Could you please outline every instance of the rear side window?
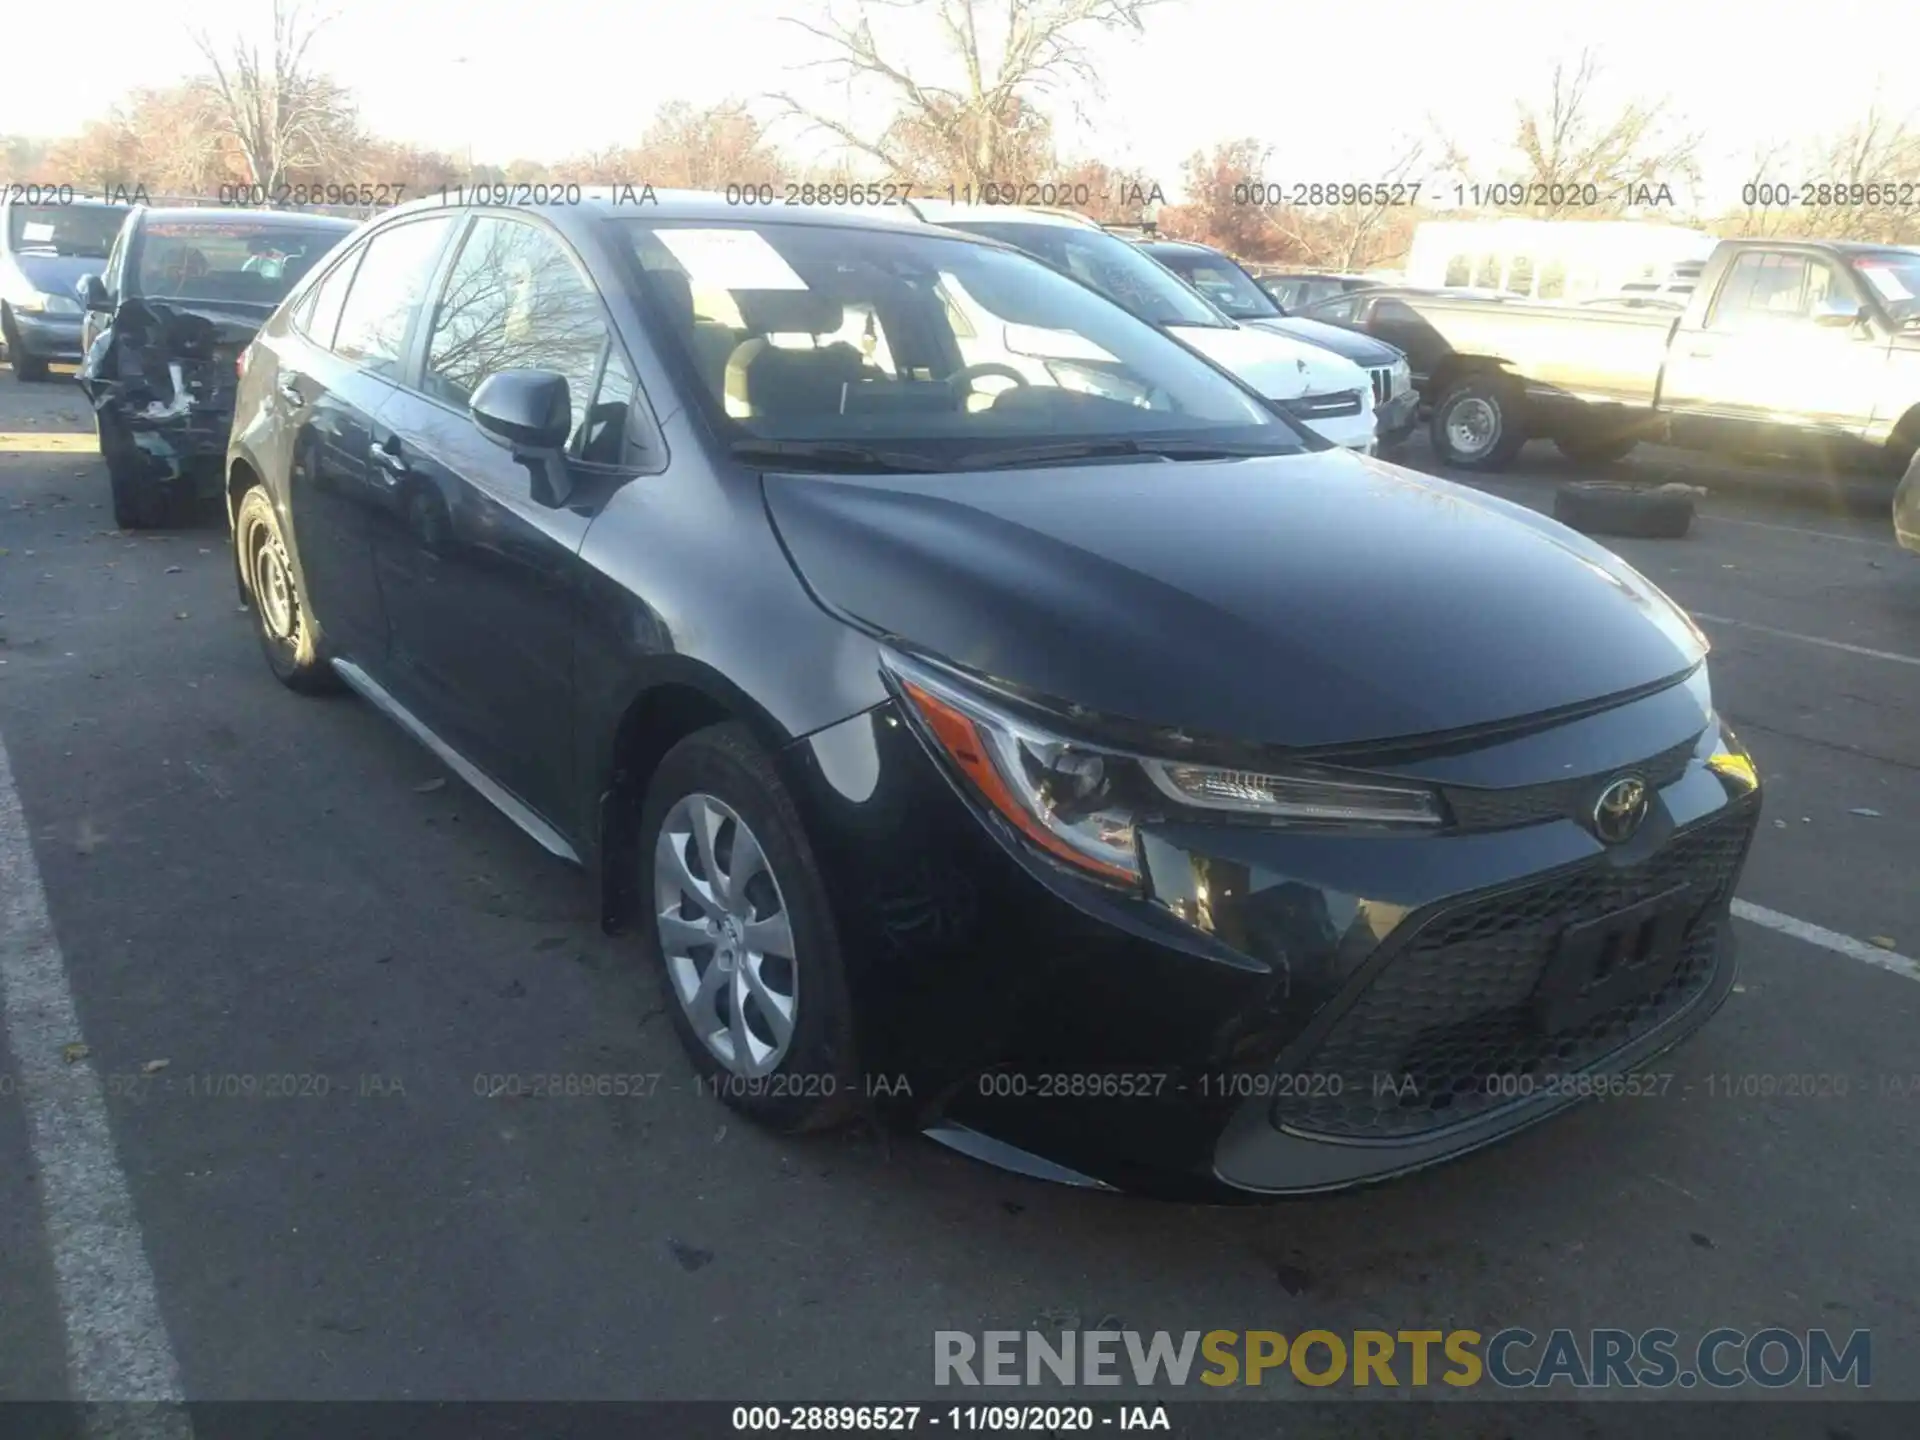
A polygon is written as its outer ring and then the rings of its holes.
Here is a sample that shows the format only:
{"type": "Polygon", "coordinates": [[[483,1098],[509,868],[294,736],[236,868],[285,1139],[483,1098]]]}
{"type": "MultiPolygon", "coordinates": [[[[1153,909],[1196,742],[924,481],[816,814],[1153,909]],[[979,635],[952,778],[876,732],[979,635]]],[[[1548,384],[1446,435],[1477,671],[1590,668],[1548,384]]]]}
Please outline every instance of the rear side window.
{"type": "Polygon", "coordinates": [[[368,241],[342,308],[332,348],[342,357],[388,379],[399,380],[405,339],[412,316],[424,299],[451,219],[445,216],[402,224],[375,235],[368,241]]]}
{"type": "Polygon", "coordinates": [[[342,309],[356,269],[364,252],[364,247],[349,255],[328,274],[322,280],[305,300],[295,318],[296,327],[316,344],[326,348],[332,348],[342,309]]]}

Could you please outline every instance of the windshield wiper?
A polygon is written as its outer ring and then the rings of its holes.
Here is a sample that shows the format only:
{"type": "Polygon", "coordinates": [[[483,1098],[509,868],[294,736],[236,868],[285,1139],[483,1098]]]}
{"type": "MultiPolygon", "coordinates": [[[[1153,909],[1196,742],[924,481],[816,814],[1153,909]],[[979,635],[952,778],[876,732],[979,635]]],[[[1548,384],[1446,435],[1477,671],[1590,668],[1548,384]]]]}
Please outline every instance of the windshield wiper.
{"type": "Polygon", "coordinates": [[[849,443],[782,440],[741,439],[731,442],[730,453],[741,460],[810,463],[838,468],[880,471],[939,472],[950,467],[926,457],[906,452],[890,451],[849,443]]]}
{"type": "Polygon", "coordinates": [[[1107,458],[1149,457],[1183,461],[1265,456],[1293,453],[1289,450],[1255,442],[1117,437],[1108,439],[979,451],[960,456],[955,468],[970,469],[1006,468],[1060,461],[1107,458]]]}

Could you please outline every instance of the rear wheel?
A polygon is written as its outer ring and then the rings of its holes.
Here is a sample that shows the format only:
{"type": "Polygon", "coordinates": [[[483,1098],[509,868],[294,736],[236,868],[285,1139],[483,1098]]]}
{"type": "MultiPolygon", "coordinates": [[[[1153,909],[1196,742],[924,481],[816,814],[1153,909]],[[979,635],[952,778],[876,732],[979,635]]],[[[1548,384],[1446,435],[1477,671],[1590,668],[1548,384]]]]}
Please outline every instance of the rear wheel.
{"type": "Polygon", "coordinates": [[[1473,374],[1453,385],[1434,408],[1428,430],[1434,450],[1445,464],[1467,470],[1498,471],[1510,465],[1527,439],[1524,397],[1517,383],[1496,373],[1473,374]]]}
{"type": "Polygon", "coordinates": [[[299,588],[271,501],[263,488],[256,486],[245,493],[236,512],[233,528],[236,559],[248,596],[262,650],[273,673],[287,687],[301,693],[321,693],[339,688],[337,677],[320,653],[317,631],[299,588]]]}
{"type": "Polygon", "coordinates": [[[839,944],[822,878],[794,804],[770,757],[741,723],[727,723],[696,732],[668,751],[649,783],[639,828],[639,893],[648,899],[640,933],[659,964],[672,1023],[706,1088],[741,1112],[784,1133],[821,1129],[843,1122],[860,1109],[851,1010],[839,944]]]}
{"type": "Polygon", "coordinates": [[[1636,448],[1639,442],[1638,437],[1628,436],[1557,437],[1554,444],[1563,456],[1578,464],[1608,464],[1622,459],[1636,448]]]}

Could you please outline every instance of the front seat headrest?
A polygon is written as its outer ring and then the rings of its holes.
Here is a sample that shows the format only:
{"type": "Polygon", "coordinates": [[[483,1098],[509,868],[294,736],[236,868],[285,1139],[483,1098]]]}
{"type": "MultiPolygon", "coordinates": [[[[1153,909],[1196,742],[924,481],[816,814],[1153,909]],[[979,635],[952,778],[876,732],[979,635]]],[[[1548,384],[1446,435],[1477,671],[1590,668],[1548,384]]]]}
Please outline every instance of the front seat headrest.
{"type": "Polygon", "coordinates": [[[844,320],[844,308],[839,301],[811,290],[735,290],[733,295],[747,330],[759,334],[799,334],[818,335],[838,331],[844,320]]]}

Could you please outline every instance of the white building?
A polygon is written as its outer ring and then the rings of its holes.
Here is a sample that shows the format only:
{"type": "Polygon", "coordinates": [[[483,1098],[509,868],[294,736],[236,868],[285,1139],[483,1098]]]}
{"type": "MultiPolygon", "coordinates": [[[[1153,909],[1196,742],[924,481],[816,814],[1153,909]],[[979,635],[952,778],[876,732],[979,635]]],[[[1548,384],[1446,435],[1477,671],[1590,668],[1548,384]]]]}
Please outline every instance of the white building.
{"type": "Polygon", "coordinates": [[[1569,221],[1509,218],[1490,220],[1424,222],[1417,226],[1405,271],[1408,285],[1476,288],[1547,301],[1575,302],[1618,293],[1631,283],[1661,280],[1675,264],[1704,259],[1717,242],[1703,231],[1659,223],[1635,221],[1569,221]]]}

